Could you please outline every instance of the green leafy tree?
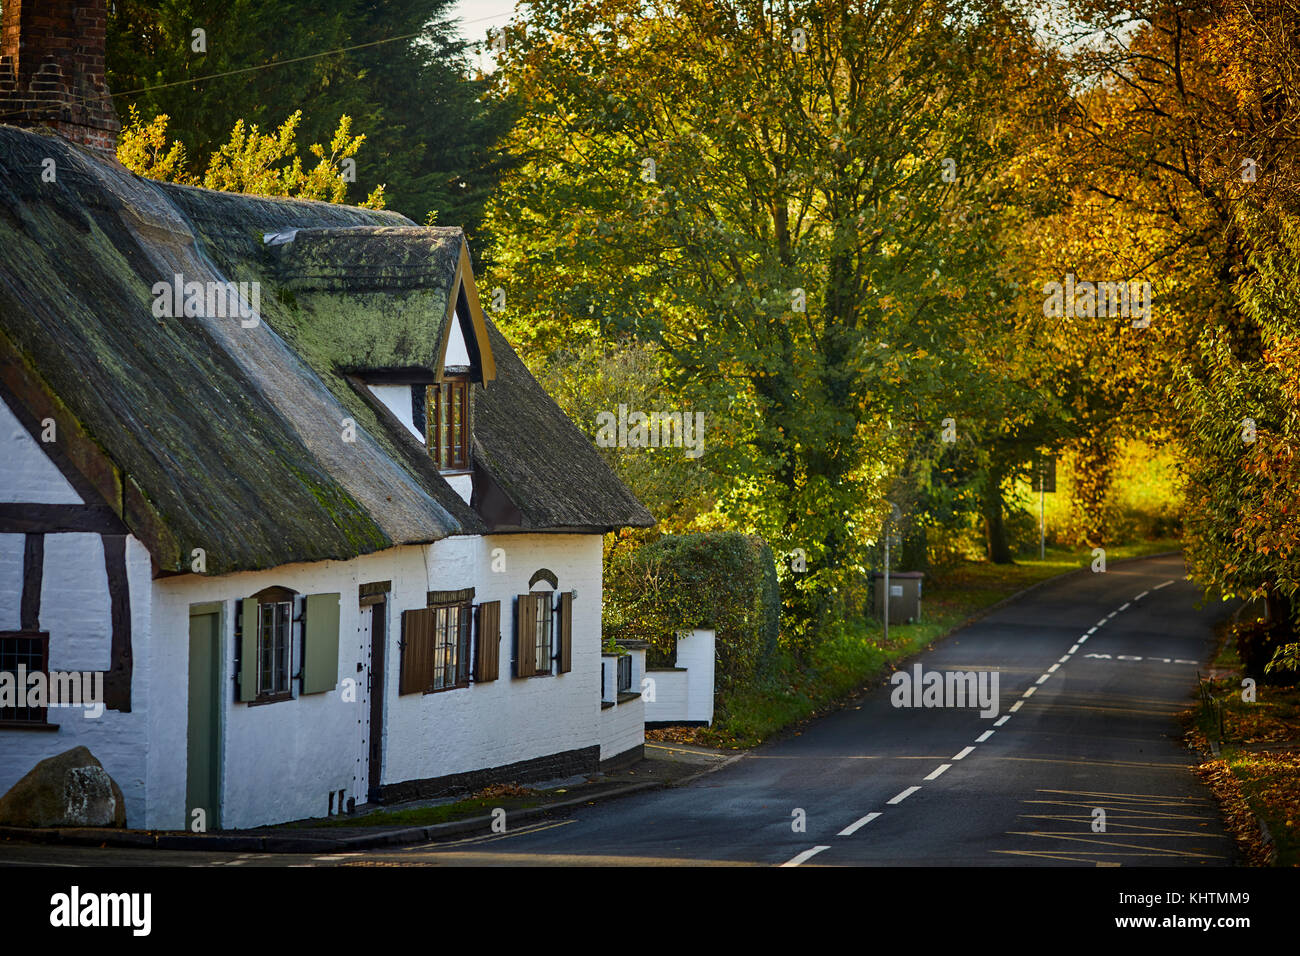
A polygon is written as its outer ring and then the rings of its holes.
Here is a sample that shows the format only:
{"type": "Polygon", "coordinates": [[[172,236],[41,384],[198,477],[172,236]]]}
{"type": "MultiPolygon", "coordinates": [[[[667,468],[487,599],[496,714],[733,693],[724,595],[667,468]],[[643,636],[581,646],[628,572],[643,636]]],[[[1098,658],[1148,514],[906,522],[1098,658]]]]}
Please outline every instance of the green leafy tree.
{"type": "Polygon", "coordinates": [[[797,621],[815,625],[856,580],[886,512],[885,493],[916,437],[915,421],[935,429],[953,394],[973,394],[984,358],[1006,348],[1005,325],[1014,298],[998,238],[1002,214],[1021,188],[1012,168],[1024,134],[1014,122],[1032,118],[1048,71],[1026,25],[995,2],[784,3],[603,0],[585,5],[539,0],[527,6],[527,22],[509,29],[496,88],[523,111],[506,147],[520,160],[491,206],[496,281],[509,290],[511,306],[502,318],[515,338],[542,353],[556,344],[628,333],[655,341],[663,353],[669,385],[716,420],[741,423],[727,444],[711,446],[712,466],[733,477],[717,507],[736,525],[763,535],[780,553],[801,548],[809,570],[785,590],[797,621]]]}

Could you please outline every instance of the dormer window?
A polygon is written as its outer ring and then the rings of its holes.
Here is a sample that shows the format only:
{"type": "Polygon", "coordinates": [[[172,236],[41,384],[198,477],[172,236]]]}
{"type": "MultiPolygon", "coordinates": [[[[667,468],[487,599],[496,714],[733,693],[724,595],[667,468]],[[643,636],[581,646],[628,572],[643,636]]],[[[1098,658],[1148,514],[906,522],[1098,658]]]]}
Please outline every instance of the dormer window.
{"type": "Polygon", "coordinates": [[[469,376],[447,376],[440,383],[432,384],[428,389],[428,433],[427,446],[441,471],[469,471],[469,376]]]}

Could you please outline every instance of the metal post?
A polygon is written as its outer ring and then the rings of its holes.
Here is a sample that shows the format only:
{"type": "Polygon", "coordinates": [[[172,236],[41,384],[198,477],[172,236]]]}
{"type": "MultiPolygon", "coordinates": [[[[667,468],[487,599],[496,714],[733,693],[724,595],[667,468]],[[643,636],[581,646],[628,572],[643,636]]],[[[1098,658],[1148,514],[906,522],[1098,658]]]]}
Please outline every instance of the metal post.
{"type": "Polygon", "coordinates": [[[887,530],[885,539],[884,562],[884,642],[888,644],[889,628],[890,583],[890,551],[889,536],[887,530]]]}
{"type": "Polygon", "coordinates": [[[1040,560],[1045,560],[1045,511],[1044,504],[1045,500],[1044,481],[1040,485],[1040,560]]]}

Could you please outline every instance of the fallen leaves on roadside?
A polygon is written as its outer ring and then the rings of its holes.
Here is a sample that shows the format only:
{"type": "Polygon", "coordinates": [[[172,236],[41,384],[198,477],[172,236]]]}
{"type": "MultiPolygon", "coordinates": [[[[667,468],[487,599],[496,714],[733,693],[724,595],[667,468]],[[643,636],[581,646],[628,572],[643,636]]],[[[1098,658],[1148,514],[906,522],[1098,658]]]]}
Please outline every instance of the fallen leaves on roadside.
{"type": "Polygon", "coordinates": [[[504,797],[521,797],[533,795],[537,792],[533,789],[513,783],[499,783],[489,785],[471,795],[471,799],[490,799],[504,797]]]}
{"type": "Polygon", "coordinates": [[[1210,787],[1216,796],[1227,828],[1235,837],[1249,864],[1255,866],[1268,866],[1270,858],[1270,847],[1265,841],[1257,818],[1251,810],[1242,790],[1241,784],[1224,760],[1216,759],[1198,766],[1195,771],[1210,787]]]}

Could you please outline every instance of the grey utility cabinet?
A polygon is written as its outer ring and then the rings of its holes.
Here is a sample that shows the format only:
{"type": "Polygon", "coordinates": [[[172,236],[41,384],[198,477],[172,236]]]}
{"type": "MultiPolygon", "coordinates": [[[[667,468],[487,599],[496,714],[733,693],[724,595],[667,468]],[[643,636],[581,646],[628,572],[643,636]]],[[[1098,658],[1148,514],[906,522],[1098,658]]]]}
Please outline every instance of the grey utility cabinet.
{"type": "MultiPolygon", "coordinates": [[[[891,571],[889,578],[890,599],[889,610],[889,619],[891,623],[906,623],[919,622],[921,618],[921,605],[923,572],[901,572],[891,571]]],[[[876,618],[883,621],[885,602],[884,588],[885,588],[884,572],[873,572],[874,605],[876,618]]]]}

